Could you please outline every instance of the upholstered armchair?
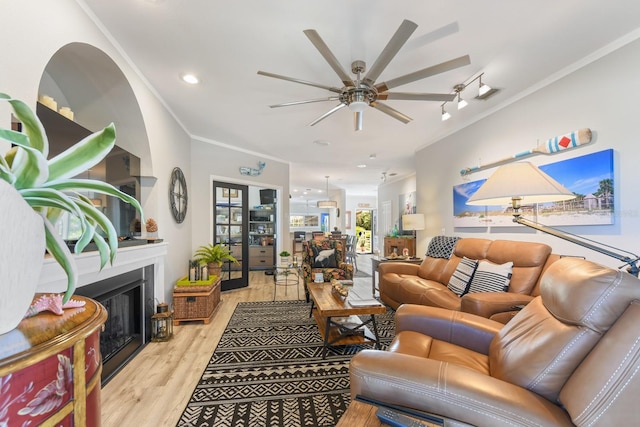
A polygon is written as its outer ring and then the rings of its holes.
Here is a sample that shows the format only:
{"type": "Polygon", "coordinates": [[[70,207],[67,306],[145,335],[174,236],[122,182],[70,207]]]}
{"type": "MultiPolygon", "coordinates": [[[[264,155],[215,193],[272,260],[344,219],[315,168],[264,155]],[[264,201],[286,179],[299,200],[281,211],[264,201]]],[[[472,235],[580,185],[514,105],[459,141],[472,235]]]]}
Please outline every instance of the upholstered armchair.
{"type": "Polygon", "coordinates": [[[302,264],[306,298],[308,303],[309,299],[307,284],[314,281],[315,273],[322,273],[324,281],[328,283],[332,279],[345,280],[349,280],[353,278],[353,265],[345,263],[345,250],[340,239],[327,239],[320,240],[312,240],[303,242],[303,253],[302,264]]]}
{"type": "Polygon", "coordinates": [[[420,410],[441,417],[446,425],[467,426],[595,426],[638,425],[640,382],[640,280],[626,272],[612,269],[581,259],[564,258],[554,262],[542,276],[540,294],[505,325],[473,314],[420,305],[402,305],[396,312],[396,335],[388,351],[365,350],[353,357],[350,367],[351,393],[381,402],[420,410]]]}

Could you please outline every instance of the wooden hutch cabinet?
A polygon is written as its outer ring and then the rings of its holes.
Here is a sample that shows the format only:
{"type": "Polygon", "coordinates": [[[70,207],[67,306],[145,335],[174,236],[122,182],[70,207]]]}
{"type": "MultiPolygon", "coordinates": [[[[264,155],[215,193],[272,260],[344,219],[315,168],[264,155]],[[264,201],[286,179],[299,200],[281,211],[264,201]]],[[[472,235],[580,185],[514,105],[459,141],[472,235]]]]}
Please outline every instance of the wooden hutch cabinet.
{"type": "Polygon", "coordinates": [[[409,257],[416,257],[416,243],[414,237],[384,237],[384,250],[383,257],[386,257],[395,251],[399,255],[403,255],[403,251],[406,247],[409,251],[409,257]]]}
{"type": "Polygon", "coordinates": [[[0,402],[0,425],[84,426],[99,427],[101,423],[100,398],[102,363],[100,348],[100,331],[108,316],[105,307],[90,299],[74,295],[75,300],[85,301],[85,307],[68,309],[60,316],[47,312],[23,320],[16,329],[0,336],[0,388],[2,395],[0,402]]]}

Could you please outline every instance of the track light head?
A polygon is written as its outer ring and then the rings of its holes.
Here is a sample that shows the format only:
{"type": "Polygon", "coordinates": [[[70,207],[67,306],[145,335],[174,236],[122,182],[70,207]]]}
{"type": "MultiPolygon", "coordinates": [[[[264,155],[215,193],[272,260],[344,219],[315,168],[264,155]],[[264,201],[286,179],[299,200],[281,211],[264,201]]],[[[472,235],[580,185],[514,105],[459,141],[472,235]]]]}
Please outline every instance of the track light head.
{"type": "Polygon", "coordinates": [[[475,99],[479,99],[484,100],[495,94],[498,90],[498,89],[493,88],[486,84],[482,82],[482,74],[479,78],[479,87],[478,94],[475,99]]]}
{"type": "Polygon", "coordinates": [[[442,112],[442,116],[441,117],[442,121],[445,121],[451,118],[451,115],[444,109],[444,105],[442,105],[441,108],[442,112]]]}

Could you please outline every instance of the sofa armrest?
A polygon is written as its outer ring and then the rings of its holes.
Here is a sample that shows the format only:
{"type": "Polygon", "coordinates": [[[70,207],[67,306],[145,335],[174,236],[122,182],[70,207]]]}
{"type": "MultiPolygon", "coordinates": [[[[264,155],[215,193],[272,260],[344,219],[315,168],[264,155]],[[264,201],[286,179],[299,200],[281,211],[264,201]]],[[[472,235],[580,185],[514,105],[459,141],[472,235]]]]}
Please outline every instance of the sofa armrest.
{"type": "Polygon", "coordinates": [[[435,307],[407,304],[399,306],[395,316],[396,334],[406,330],[418,332],[436,339],[458,345],[483,354],[488,354],[490,344],[494,336],[503,328],[504,324],[471,314],[435,307]]]}
{"type": "Polygon", "coordinates": [[[551,425],[556,426],[573,426],[567,413],[558,406],[536,394],[520,387],[465,367],[430,359],[407,355],[374,350],[363,350],[352,358],[350,365],[350,386],[352,399],[359,395],[383,403],[408,407],[477,426],[551,425]]]}
{"type": "Polygon", "coordinates": [[[497,313],[516,310],[525,305],[535,298],[533,296],[509,292],[487,292],[485,293],[472,293],[464,295],[461,300],[461,311],[474,314],[488,318],[497,313]]]}
{"type": "Polygon", "coordinates": [[[380,276],[386,273],[392,273],[417,276],[419,271],[420,265],[416,264],[397,262],[386,262],[378,264],[378,271],[380,276]]]}

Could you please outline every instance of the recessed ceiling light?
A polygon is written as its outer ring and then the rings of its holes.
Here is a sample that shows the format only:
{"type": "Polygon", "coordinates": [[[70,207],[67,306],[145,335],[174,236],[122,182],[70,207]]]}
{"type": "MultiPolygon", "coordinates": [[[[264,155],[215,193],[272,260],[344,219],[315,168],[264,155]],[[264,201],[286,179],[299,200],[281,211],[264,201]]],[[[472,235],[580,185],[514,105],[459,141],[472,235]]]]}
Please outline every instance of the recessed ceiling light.
{"type": "Polygon", "coordinates": [[[331,144],[331,142],[326,140],[314,140],[313,143],[319,145],[323,146],[327,146],[331,144]]]}
{"type": "Polygon", "coordinates": [[[356,166],[359,168],[365,168],[368,166],[365,164],[360,164],[356,166]]]}
{"type": "Polygon", "coordinates": [[[198,77],[193,74],[187,73],[182,75],[181,76],[182,80],[187,83],[190,84],[197,84],[200,82],[199,81],[198,77]]]}
{"type": "Polygon", "coordinates": [[[396,173],[389,173],[389,176],[395,176],[398,174],[396,173]]]}
{"type": "Polygon", "coordinates": [[[372,159],[376,159],[376,157],[377,157],[375,153],[369,155],[369,159],[374,160],[372,159]]]}

